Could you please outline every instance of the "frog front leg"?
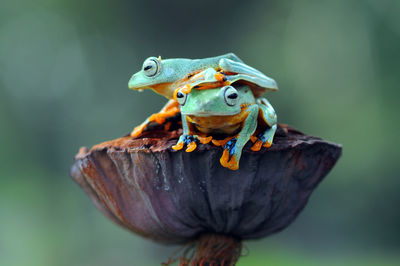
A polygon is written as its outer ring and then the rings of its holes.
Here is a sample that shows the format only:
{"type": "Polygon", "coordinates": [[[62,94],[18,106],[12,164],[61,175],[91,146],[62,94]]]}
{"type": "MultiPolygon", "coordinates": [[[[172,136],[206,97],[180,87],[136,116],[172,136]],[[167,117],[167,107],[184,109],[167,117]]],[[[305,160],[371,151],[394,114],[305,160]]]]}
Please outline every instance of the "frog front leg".
{"type": "Polygon", "coordinates": [[[261,148],[261,146],[268,148],[272,145],[273,140],[277,127],[277,117],[275,111],[272,106],[267,99],[263,98],[257,99],[257,104],[259,108],[259,115],[262,120],[266,123],[269,128],[262,132],[256,137],[251,137],[254,144],[251,149],[251,150],[255,151],[259,151],[261,148]]]}
{"type": "Polygon", "coordinates": [[[243,123],[243,127],[237,136],[227,142],[224,148],[223,154],[220,160],[221,165],[232,170],[236,170],[239,169],[239,163],[242,151],[243,148],[250,138],[255,131],[257,126],[257,118],[259,109],[258,105],[250,105],[247,109],[248,114],[246,118],[243,123]]]}
{"type": "Polygon", "coordinates": [[[176,150],[180,150],[186,145],[187,147],[186,152],[190,152],[194,151],[197,147],[197,143],[196,143],[198,140],[196,135],[191,135],[190,133],[189,126],[187,121],[187,117],[184,115],[182,115],[182,123],[183,133],[180,137],[176,145],[172,146],[172,149],[176,150]]]}

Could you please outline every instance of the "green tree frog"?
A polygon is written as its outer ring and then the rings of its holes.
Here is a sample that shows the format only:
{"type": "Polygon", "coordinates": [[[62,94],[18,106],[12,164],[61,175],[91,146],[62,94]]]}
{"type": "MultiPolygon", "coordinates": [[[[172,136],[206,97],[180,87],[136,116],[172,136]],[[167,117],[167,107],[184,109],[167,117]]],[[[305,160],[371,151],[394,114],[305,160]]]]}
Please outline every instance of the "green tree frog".
{"type": "Polygon", "coordinates": [[[186,152],[190,152],[196,149],[198,142],[205,144],[211,141],[215,145],[224,147],[223,155],[220,159],[221,166],[237,171],[243,147],[251,139],[254,143],[251,149],[255,151],[261,150],[261,146],[270,147],[272,143],[277,126],[277,117],[273,108],[266,98],[255,97],[261,88],[277,89],[276,82],[257,71],[247,66],[238,74],[229,74],[210,68],[203,71],[190,78],[190,83],[177,89],[174,95],[179,104],[182,117],[183,133],[176,144],[172,148],[177,151],[187,145],[186,152]]]}

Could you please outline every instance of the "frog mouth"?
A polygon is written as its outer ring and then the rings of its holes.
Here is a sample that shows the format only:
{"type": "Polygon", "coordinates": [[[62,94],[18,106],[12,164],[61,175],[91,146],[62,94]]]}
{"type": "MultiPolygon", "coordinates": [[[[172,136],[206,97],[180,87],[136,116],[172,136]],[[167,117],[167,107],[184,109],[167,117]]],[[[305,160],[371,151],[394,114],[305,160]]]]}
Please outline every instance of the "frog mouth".
{"type": "Polygon", "coordinates": [[[210,116],[214,116],[217,114],[205,111],[201,112],[197,112],[192,114],[186,114],[192,116],[206,117],[210,116]]]}
{"type": "Polygon", "coordinates": [[[232,116],[237,114],[241,112],[229,113],[222,113],[224,112],[219,113],[213,112],[203,111],[201,112],[194,112],[196,113],[188,112],[181,112],[182,115],[184,115],[196,117],[207,117],[224,116],[232,116]]]}

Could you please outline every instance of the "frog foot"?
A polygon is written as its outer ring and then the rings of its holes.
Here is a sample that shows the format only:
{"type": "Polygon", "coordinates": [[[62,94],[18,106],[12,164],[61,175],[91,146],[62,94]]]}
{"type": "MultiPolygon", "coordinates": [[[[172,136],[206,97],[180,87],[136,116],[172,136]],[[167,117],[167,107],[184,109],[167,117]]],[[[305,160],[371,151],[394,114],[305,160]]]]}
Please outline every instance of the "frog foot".
{"type": "Polygon", "coordinates": [[[154,121],[161,125],[165,123],[166,118],[163,113],[154,113],[156,114],[152,114],[148,119],[149,119],[149,122],[154,122],[154,121]]]}
{"type": "Polygon", "coordinates": [[[223,82],[227,81],[227,78],[224,72],[221,71],[217,72],[215,75],[214,73],[214,77],[217,81],[221,82],[223,82]]]}
{"type": "Polygon", "coordinates": [[[154,122],[154,121],[161,125],[165,123],[166,119],[175,116],[178,112],[179,114],[180,110],[179,107],[176,106],[172,106],[162,111],[161,112],[153,114],[148,118],[149,122],[154,122]]]}
{"type": "Polygon", "coordinates": [[[253,151],[258,151],[260,150],[262,146],[266,148],[267,148],[271,147],[272,143],[272,140],[266,138],[263,133],[261,133],[256,136],[258,137],[252,136],[250,138],[251,140],[254,144],[251,149],[253,151]]]}
{"type": "Polygon", "coordinates": [[[176,150],[180,150],[185,146],[183,145],[187,145],[186,152],[190,152],[194,151],[197,147],[196,140],[197,142],[197,137],[196,137],[192,135],[182,135],[178,141],[178,142],[176,145],[172,146],[172,149],[176,150]]]}
{"type": "Polygon", "coordinates": [[[227,138],[220,140],[216,139],[212,139],[212,143],[216,146],[221,146],[225,147],[225,146],[228,142],[229,141],[235,137],[227,137],[227,138]]]}
{"type": "Polygon", "coordinates": [[[147,123],[144,123],[140,125],[134,128],[135,129],[131,132],[130,136],[133,138],[135,138],[139,136],[144,131],[147,126],[147,123]]]}
{"type": "Polygon", "coordinates": [[[206,144],[212,141],[213,137],[212,139],[212,136],[205,137],[199,136],[196,137],[199,139],[199,140],[201,144],[206,144]]]}
{"type": "Polygon", "coordinates": [[[239,167],[239,163],[236,157],[236,146],[237,138],[233,138],[230,140],[225,144],[223,153],[220,159],[220,162],[222,166],[227,168],[231,170],[237,170],[239,167]]]}

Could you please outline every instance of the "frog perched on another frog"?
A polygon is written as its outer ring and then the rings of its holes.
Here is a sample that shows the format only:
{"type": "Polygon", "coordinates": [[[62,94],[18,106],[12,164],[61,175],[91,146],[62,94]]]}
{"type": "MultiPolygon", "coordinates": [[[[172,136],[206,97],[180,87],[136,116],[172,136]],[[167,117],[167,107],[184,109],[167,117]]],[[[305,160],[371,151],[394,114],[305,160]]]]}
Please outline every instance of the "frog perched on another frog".
{"type": "MultiPolygon", "coordinates": [[[[237,170],[243,147],[251,139],[254,143],[252,150],[256,151],[260,150],[261,146],[270,147],[277,127],[277,117],[273,108],[265,98],[256,98],[250,85],[246,84],[249,80],[248,76],[240,76],[240,79],[233,76],[229,77],[222,72],[217,72],[213,69],[207,69],[191,78],[192,82],[176,90],[175,96],[180,106],[180,110],[182,117],[182,121],[183,133],[176,144],[172,148],[176,150],[181,150],[187,144],[187,153],[195,150],[197,146],[196,141],[205,144],[211,141],[215,145],[220,146],[224,146],[224,151],[220,161],[221,165],[232,170],[237,170]],[[216,137],[224,136],[225,139],[220,140],[216,137]],[[245,83],[235,82],[243,79],[245,83]],[[252,135],[256,132],[256,136],[252,135]]],[[[259,80],[257,84],[262,84],[263,80],[259,80]]],[[[263,81],[267,82],[272,79],[269,78],[263,81]]]]}
{"type": "Polygon", "coordinates": [[[147,119],[139,126],[135,128],[131,134],[132,137],[137,137],[147,128],[150,123],[155,122],[159,124],[163,124],[167,118],[174,116],[179,112],[179,105],[173,97],[175,90],[179,87],[189,85],[192,81],[192,77],[202,72],[206,69],[212,69],[216,71],[221,71],[227,74],[226,77],[233,82],[240,80],[250,85],[256,97],[264,93],[267,89],[276,90],[277,88],[275,81],[267,77],[259,71],[245,64],[233,52],[219,56],[201,59],[188,59],[180,58],[163,60],[160,58],[150,57],[144,61],[142,69],[131,77],[128,85],[130,89],[136,90],[151,89],[171,100],[163,108],[159,113],[154,114],[147,119]]]}

